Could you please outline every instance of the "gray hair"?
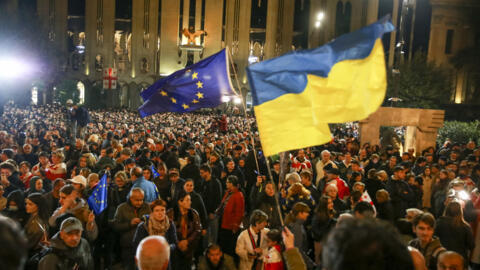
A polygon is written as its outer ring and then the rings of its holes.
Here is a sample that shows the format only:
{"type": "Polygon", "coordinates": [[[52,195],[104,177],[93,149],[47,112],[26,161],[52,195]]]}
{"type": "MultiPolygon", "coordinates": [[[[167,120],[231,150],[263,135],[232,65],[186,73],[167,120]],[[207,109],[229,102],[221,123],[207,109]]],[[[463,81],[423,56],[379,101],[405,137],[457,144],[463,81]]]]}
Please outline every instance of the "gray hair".
{"type": "Polygon", "coordinates": [[[294,172],[287,174],[285,178],[288,181],[292,181],[294,183],[299,183],[301,180],[300,175],[298,173],[294,172]]]}
{"type": "Polygon", "coordinates": [[[131,189],[129,193],[129,196],[127,197],[131,197],[134,191],[135,192],[140,192],[144,197],[145,193],[144,190],[139,187],[135,187],[131,189]]]}

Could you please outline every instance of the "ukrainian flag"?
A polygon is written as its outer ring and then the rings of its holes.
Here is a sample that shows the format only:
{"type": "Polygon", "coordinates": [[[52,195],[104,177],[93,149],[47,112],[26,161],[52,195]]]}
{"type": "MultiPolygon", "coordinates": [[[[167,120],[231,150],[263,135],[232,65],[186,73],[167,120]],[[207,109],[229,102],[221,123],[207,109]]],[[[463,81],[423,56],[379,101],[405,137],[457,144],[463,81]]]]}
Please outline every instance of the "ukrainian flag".
{"type": "Polygon", "coordinates": [[[352,33],[341,36],[335,40],[323,46],[309,50],[291,52],[282,56],[255,64],[247,68],[247,74],[252,89],[253,103],[263,149],[266,155],[270,156],[280,152],[322,144],[329,142],[332,137],[327,123],[340,123],[364,119],[377,110],[384,100],[386,89],[386,71],[384,53],[381,38],[384,33],[393,31],[394,27],[386,18],[352,33]]]}

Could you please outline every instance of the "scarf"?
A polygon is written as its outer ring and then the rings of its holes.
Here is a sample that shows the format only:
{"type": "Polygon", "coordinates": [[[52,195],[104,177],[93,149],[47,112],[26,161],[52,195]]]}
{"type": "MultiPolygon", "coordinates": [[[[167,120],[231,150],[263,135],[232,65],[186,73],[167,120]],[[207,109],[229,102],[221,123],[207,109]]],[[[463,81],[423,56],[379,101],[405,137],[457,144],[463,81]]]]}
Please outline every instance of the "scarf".
{"type": "Polygon", "coordinates": [[[170,225],[168,218],[166,216],[164,220],[160,222],[156,220],[152,217],[149,218],[148,227],[148,231],[149,235],[158,235],[165,236],[166,231],[169,229],[170,225]]]}

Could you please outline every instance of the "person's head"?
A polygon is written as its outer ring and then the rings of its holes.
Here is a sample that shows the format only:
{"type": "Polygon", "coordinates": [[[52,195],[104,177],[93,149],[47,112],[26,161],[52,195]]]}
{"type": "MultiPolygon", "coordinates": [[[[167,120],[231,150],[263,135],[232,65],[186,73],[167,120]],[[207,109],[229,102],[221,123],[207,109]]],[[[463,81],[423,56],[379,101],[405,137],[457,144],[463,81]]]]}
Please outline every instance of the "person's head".
{"type": "Polygon", "coordinates": [[[38,177],[34,180],[34,189],[37,191],[41,191],[43,188],[43,182],[42,178],[38,177]]]}
{"type": "Polygon", "coordinates": [[[82,175],[76,175],[70,180],[71,184],[75,187],[76,190],[82,192],[86,187],[87,183],[87,179],[82,175]]]}
{"type": "Polygon", "coordinates": [[[130,173],[132,181],[133,181],[143,176],[143,171],[141,167],[137,166],[136,166],[130,170],[130,173]]]}
{"type": "Polygon", "coordinates": [[[143,166],[143,177],[147,180],[152,180],[153,177],[152,176],[153,174],[151,168],[149,166],[145,166],[144,168],[143,166]]]}
{"type": "Polygon", "coordinates": [[[124,187],[128,180],[128,178],[125,172],[123,171],[119,171],[115,174],[114,179],[115,183],[117,187],[121,188],[124,187]]]}
{"type": "Polygon", "coordinates": [[[170,258],[170,248],[169,244],[163,236],[153,235],[145,238],[141,241],[137,248],[135,257],[135,261],[137,266],[139,270],[164,270],[168,269],[169,262],[170,258]]]}
{"type": "Polygon", "coordinates": [[[282,232],[276,229],[273,229],[268,232],[267,233],[267,242],[269,247],[272,247],[277,245],[281,245],[283,239],[282,238],[282,232]]]}
{"type": "Polygon", "coordinates": [[[382,203],[386,202],[391,199],[390,198],[388,191],[384,189],[381,189],[376,192],[376,199],[378,203],[382,203]]]}
{"type": "Polygon", "coordinates": [[[53,183],[53,187],[52,191],[55,196],[56,193],[57,197],[59,193],[61,188],[64,186],[65,186],[65,180],[61,178],[57,178],[53,183]]]}
{"type": "Polygon", "coordinates": [[[0,249],[0,265],[2,269],[15,270],[24,269],[24,266],[27,259],[28,251],[28,243],[26,238],[24,232],[18,223],[9,218],[0,215],[0,243],[5,247],[0,249]]]}
{"type": "Polygon", "coordinates": [[[300,174],[301,182],[304,186],[308,186],[311,185],[312,177],[313,177],[312,173],[308,170],[303,170],[300,174]]]}
{"type": "Polygon", "coordinates": [[[335,212],[332,198],[326,195],[322,195],[318,200],[318,204],[315,210],[315,214],[319,219],[321,221],[325,221],[334,216],[335,212]]]}
{"type": "Polygon", "coordinates": [[[31,153],[33,148],[32,149],[32,145],[28,144],[24,144],[23,146],[23,150],[24,154],[29,154],[31,153]]]}
{"type": "Polygon", "coordinates": [[[193,192],[194,190],[194,183],[193,179],[189,178],[187,179],[186,180],[184,186],[184,190],[189,194],[193,192]]]}
{"type": "Polygon", "coordinates": [[[166,217],[166,210],[167,204],[164,200],[160,199],[158,199],[150,203],[151,215],[151,217],[155,219],[157,221],[164,221],[164,220],[166,217]]]}
{"type": "Polygon", "coordinates": [[[201,178],[205,180],[210,180],[211,174],[211,167],[205,164],[203,165],[199,168],[201,178]]]}
{"type": "Polygon", "coordinates": [[[328,180],[332,180],[338,178],[338,177],[340,174],[339,170],[337,168],[333,168],[334,167],[330,168],[330,169],[326,171],[328,180]]]}
{"type": "Polygon", "coordinates": [[[77,199],[78,195],[77,191],[76,190],[73,185],[67,184],[69,185],[65,185],[60,189],[59,204],[63,206],[67,198],[69,198],[69,197],[74,200],[77,199]]]}
{"type": "Polygon", "coordinates": [[[330,151],[326,150],[323,150],[321,153],[321,158],[324,163],[329,161],[330,159],[330,155],[331,157],[330,151]]]}
{"type": "Polygon", "coordinates": [[[170,168],[168,172],[169,177],[170,181],[173,181],[171,182],[176,183],[180,177],[179,174],[179,170],[176,168],[170,168]]]}
{"type": "Polygon", "coordinates": [[[417,237],[422,243],[422,244],[426,244],[431,242],[433,236],[435,225],[435,219],[432,214],[428,213],[423,213],[416,216],[413,220],[413,230],[417,237]]]}
{"type": "Polygon", "coordinates": [[[466,223],[463,218],[463,212],[461,203],[456,199],[447,204],[447,205],[444,212],[444,216],[451,218],[453,220],[455,225],[460,226],[463,224],[467,224],[466,223]]]}
{"type": "Polygon", "coordinates": [[[290,185],[292,185],[296,183],[300,183],[301,181],[301,179],[298,173],[294,172],[287,174],[285,178],[286,180],[289,184],[290,185]]]}
{"type": "Polygon", "coordinates": [[[137,187],[130,189],[129,200],[132,206],[138,209],[139,208],[143,205],[144,201],[144,192],[141,188],[137,187]]]}
{"type": "Polygon", "coordinates": [[[361,182],[355,182],[353,185],[352,190],[361,192],[362,194],[365,190],[365,184],[361,182]]]}
{"type": "Polygon", "coordinates": [[[405,173],[405,169],[401,166],[396,166],[393,171],[394,176],[395,180],[404,180],[406,175],[405,173]]]}
{"type": "Polygon", "coordinates": [[[440,270],[463,270],[465,269],[465,265],[463,256],[458,253],[454,251],[446,251],[441,253],[438,257],[437,262],[437,269],[440,270]]]}
{"type": "Polygon", "coordinates": [[[187,210],[191,208],[191,197],[185,190],[181,190],[178,195],[178,200],[177,202],[180,209],[187,210]]]}
{"type": "Polygon", "coordinates": [[[83,227],[81,221],[74,217],[69,217],[62,222],[60,228],[60,237],[63,241],[67,247],[73,248],[77,247],[80,243],[82,237],[83,227]]]}
{"type": "Polygon", "coordinates": [[[356,204],[353,210],[354,212],[355,218],[360,219],[368,218],[372,218],[375,216],[375,212],[373,207],[370,203],[363,201],[361,201],[356,204]]]}
{"type": "Polygon", "coordinates": [[[65,159],[64,154],[62,150],[57,150],[53,152],[52,153],[52,163],[54,164],[58,164],[64,161],[64,157],[65,159]]]}
{"type": "Polygon", "coordinates": [[[302,202],[298,202],[294,204],[292,208],[291,213],[295,218],[301,220],[306,221],[309,215],[311,210],[309,206],[306,204],[302,202]]]}
{"type": "Polygon", "coordinates": [[[9,177],[15,172],[15,168],[14,165],[7,161],[0,163],[0,174],[2,175],[6,175],[4,176],[9,177]]]}
{"type": "Polygon", "coordinates": [[[406,212],[405,219],[410,222],[412,222],[415,218],[416,217],[421,214],[424,213],[422,210],[415,208],[409,208],[405,210],[406,212]]]}
{"type": "Polygon", "coordinates": [[[387,223],[372,219],[347,219],[331,231],[323,247],[322,256],[323,269],[328,270],[359,269],[357,270],[377,270],[390,269],[394,270],[407,269],[413,269],[413,265],[412,260],[406,247],[402,242],[397,232],[393,226],[387,223]]]}
{"type": "Polygon", "coordinates": [[[47,209],[47,203],[45,198],[39,193],[32,193],[26,198],[25,202],[26,212],[29,214],[34,215],[38,215],[43,221],[47,221],[49,217],[47,209]]]}
{"type": "Polygon", "coordinates": [[[31,168],[31,164],[27,161],[22,161],[19,165],[19,172],[20,170],[21,174],[25,174],[29,172],[31,168]]]}
{"type": "Polygon", "coordinates": [[[264,190],[266,195],[270,197],[273,197],[275,194],[275,188],[273,183],[272,182],[268,182],[265,184],[265,188],[264,190]]]}
{"type": "Polygon", "coordinates": [[[210,262],[214,267],[218,266],[222,258],[223,254],[223,253],[220,246],[216,244],[209,244],[205,252],[206,254],[206,256],[210,262]]]}
{"type": "Polygon", "coordinates": [[[331,198],[333,200],[335,200],[337,197],[338,191],[338,187],[334,184],[328,184],[325,189],[325,194],[331,198]]]}
{"type": "Polygon", "coordinates": [[[258,232],[262,230],[262,229],[266,227],[268,220],[268,215],[264,212],[258,209],[253,211],[250,217],[250,222],[251,226],[254,230],[258,232]]]}
{"type": "Polygon", "coordinates": [[[238,189],[239,187],[239,182],[237,176],[233,175],[231,175],[227,177],[226,183],[226,187],[228,191],[234,191],[238,189]]]}

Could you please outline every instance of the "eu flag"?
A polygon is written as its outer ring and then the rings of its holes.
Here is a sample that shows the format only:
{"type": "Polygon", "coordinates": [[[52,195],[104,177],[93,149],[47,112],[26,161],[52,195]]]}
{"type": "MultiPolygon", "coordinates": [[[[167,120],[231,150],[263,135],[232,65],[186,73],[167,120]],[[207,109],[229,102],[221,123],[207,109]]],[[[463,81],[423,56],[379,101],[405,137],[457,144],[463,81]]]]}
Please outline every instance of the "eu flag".
{"type": "Polygon", "coordinates": [[[107,206],[107,176],[105,173],[93,191],[92,195],[88,198],[87,202],[90,207],[94,212],[95,216],[101,213],[107,206]]]}
{"type": "Polygon", "coordinates": [[[145,103],[139,107],[139,114],[143,117],[162,112],[174,112],[181,113],[190,112],[201,108],[214,107],[220,105],[222,96],[227,95],[233,95],[233,88],[230,79],[228,61],[226,51],[225,49],[190,66],[186,68],[175,72],[167,77],[156,82],[140,94],[145,103]]]}
{"type": "Polygon", "coordinates": [[[161,176],[160,175],[156,170],[154,165],[152,164],[150,168],[151,168],[152,172],[154,178],[161,176]]]}
{"type": "Polygon", "coordinates": [[[330,141],[332,137],[328,125],[330,123],[340,123],[364,119],[377,110],[384,100],[386,88],[386,72],[383,48],[381,40],[383,34],[391,31],[395,28],[386,18],[359,30],[339,37],[326,45],[310,50],[296,51],[252,65],[247,68],[248,79],[252,89],[253,103],[262,145],[265,155],[270,156],[280,152],[322,144],[330,141]]]}

